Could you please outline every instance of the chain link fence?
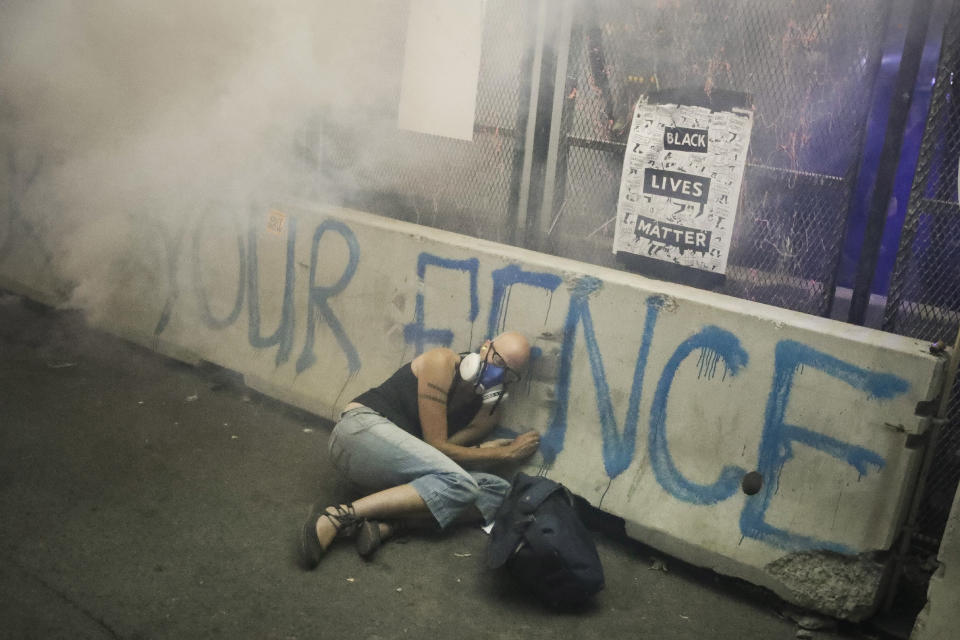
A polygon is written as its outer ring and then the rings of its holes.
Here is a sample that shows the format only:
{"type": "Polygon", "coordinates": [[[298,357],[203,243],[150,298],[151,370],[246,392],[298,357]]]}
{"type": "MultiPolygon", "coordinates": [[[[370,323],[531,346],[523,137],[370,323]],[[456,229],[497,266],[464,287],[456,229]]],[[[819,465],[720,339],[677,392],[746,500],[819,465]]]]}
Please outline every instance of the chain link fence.
{"type": "Polygon", "coordinates": [[[542,250],[609,267],[620,267],[612,252],[615,216],[624,151],[634,104],[641,95],[664,89],[691,88],[734,91],[751,95],[755,116],[740,204],[730,250],[727,277],[719,292],[819,315],[829,313],[847,218],[890,2],[886,0],[819,1],[802,3],[783,3],[760,0],[684,0],[653,3],[594,0],[578,4],[572,32],[559,152],[559,172],[553,210],[542,224],[542,250]]]}
{"type": "MultiPolygon", "coordinates": [[[[566,81],[553,88],[562,104],[559,145],[551,211],[519,212],[522,167],[533,72],[534,42],[539,28],[536,2],[489,1],[486,5],[474,141],[461,141],[396,129],[395,105],[373,105],[370,114],[324,112],[314,128],[318,168],[344,205],[480,238],[520,245],[527,237],[529,247],[598,265],[621,268],[612,253],[615,215],[626,139],[634,103],[645,93],[672,88],[734,91],[750,95],[755,115],[741,197],[722,293],[819,315],[829,314],[851,197],[891,0],[814,1],[802,3],[773,3],[763,0],[575,1],[572,30],[544,48],[568,52],[566,81]]],[[[396,14],[381,18],[403,27],[409,9],[400,3],[382,9],[396,14]]],[[[561,6],[547,3],[547,12],[559,12],[561,6]]]]}
{"type": "MultiPolygon", "coordinates": [[[[884,330],[921,339],[952,344],[960,326],[960,206],[958,202],[958,161],[960,157],[960,103],[957,92],[960,81],[960,3],[953,1],[944,31],[939,63],[927,121],[922,140],[882,326],[884,330]]],[[[947,422],[940,431],[915,523],[915,543],[936,553],[960,478],[960,384],[955,384],[948,408],[947,422]]]]}
{"type": "MultiPolygon", "coordinates": [[[[326,185],[324,196],[336,193],[344,205],[394,218],[500,242],[512,243],[516,225],[523,152],[526,133],[536,15],[533,2],[486,1],[473,140],[466,141],[398,129],[396,99],[362,107],[354,104],[341,111],[327,109],[312,127],[306,155],[318,154],[317,164],[326,185]]],[[[409,15],[406,3],[385,3],[380,8],[379,21],[396,25],[395,31],[402,36],[409,15]]],[[[401,36],[393,56],[383,61],[383,81],[397,82],[402,73],[404,43],[401,36]]]]}

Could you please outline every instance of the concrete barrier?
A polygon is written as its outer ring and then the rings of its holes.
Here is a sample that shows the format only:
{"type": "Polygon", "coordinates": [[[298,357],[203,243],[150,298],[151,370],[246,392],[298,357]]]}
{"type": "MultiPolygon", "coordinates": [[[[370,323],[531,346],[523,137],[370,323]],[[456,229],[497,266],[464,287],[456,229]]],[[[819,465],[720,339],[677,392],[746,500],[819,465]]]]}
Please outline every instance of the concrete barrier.
{"type": "MultiPolygon", "coordinates": [[[[242,373],[250,386],[330,418],[347,402],[423,350],[439,344],[466,351],[506,327],[527,333],[536,350],[529,373],[513,395],[504,423],[516,429],[535,428],[543,434],[541,451],[532,465],[604,510],[625,518],[629,535],[685,560],[768,587],[791,603],[855,621],[873,612],[883,583],[884,552],[892,546],[906,511],[929,423],[924,406],[938,394],[944,363],[918,341],[729,297],[348,210],[296,204],[259,211],[248,224],[199,216],[181,229],[129,237],[123,278],[91,315],[105,329],[182,359],[211,361],[242,373]]],[[[0,267],[5,287],[36,289],[37,278],[26,282],[11,255],[0,267]]]]}

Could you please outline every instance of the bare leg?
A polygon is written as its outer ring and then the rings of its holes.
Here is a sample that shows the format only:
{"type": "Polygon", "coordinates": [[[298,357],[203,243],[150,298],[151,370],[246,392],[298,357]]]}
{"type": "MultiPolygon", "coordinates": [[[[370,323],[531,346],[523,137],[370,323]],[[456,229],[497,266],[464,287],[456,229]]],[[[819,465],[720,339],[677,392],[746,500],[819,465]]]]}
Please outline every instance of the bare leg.
{"type": "MultiPolygon", "coordinates": [[[[353,507],[358,517],[379,520],[429,516],[430,512],[426,504],[414,488],[408,483],[377,492],[359,499],[353,502],[353,507]]],[[[322,517],[317,520],[316,527],[318,540],[325,549],[330,544],[336,535],[337,529],[329,518],[322,517]]]]}
{"type": "MultiPolygon", "coordinates": [[[[376,519],[375,523],[379,529],[381,541],[386,541],[399,531],[419,531],[437,530],[437,522],[428,510],[426,513],[414,514],[399,518],[394,518],[387,521],[376,519]]],[[[479,523],[483,523],[483,515],[474,507],[469,507],[452,522],[457,525],[479,523]]]]}
{"type": "MultiPolygon", "coordinates": [[[[400,519],[380,520],[367,519],[360,527],[357,538],[356,547],[358,554],[365,559],[369,559],[383,543],[401,531],[426,529],[437,531],[439,526],[432,515],[422,513],[409,515],[400,519]]],[[[482,515],[474,506],[463,511],[455,520],[456,524],[482,521],[482,515]]]]}

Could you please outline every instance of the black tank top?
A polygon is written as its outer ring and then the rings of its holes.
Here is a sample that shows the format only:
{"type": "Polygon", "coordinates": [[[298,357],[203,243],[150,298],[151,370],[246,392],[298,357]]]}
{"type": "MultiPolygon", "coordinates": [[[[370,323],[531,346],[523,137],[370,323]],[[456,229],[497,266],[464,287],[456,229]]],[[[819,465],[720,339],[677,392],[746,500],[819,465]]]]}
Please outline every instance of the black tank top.
{"type": "MultiPolygon", "coordinates": [[[[411,368],[411,363],[406,363],[381,385],[370,389],[353,400],[379,413],[404,430],[422,439],[423,433],[419,417],[418,396],[418,381],[411,368]]],[[[482,405],[482,398],[478,395],[469,402],[458,407],[448,404],[447,413],[448,437],[467,426],[479,411],[482,405]]]]}

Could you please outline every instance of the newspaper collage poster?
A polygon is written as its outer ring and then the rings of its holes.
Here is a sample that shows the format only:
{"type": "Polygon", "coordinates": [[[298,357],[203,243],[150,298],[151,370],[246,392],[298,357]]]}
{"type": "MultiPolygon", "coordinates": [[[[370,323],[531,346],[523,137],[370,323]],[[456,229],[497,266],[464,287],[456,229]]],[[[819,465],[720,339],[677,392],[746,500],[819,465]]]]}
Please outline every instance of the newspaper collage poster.
{"type": "Polygon", "coordinates": [[[658,104],[641,99],[635,109],[624,160],[618,203],[613,251],[633,254],[719,274],[725,274],[754,115],[750,109],[712,110],[708,107],[666,103],[658,104]]]}

